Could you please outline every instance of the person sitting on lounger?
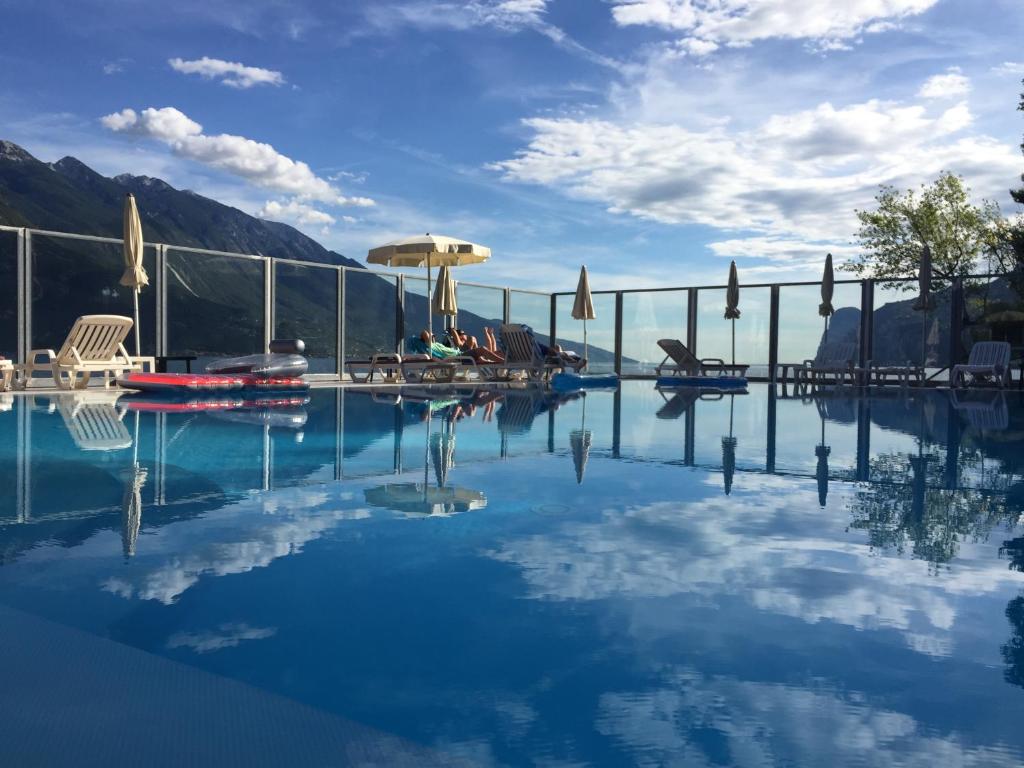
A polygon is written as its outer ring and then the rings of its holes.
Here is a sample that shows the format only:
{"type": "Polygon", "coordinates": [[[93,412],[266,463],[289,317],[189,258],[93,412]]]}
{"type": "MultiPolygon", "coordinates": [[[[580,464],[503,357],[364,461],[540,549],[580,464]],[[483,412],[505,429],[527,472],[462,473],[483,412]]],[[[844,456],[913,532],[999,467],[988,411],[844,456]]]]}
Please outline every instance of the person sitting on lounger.
{"type": "Polygon", "coordinates": [[[436,341],[431,333],[427,330],[423,330],[419,338],[428,350],[432,358],[441,359],[456,358],[464,355],[470,357],[478,364],[491,364],[504,362],[504,356],[490,349],[478,346],[467,350],[459,350],[436,341]]]}

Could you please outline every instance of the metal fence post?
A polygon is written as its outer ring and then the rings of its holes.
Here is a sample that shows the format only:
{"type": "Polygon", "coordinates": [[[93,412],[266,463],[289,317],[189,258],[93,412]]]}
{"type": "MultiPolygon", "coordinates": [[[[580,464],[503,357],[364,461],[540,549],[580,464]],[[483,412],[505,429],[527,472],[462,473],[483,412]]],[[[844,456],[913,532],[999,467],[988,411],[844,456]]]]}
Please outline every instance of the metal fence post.
{"type": "Polygon", "coordinates": [[[337,341],[338,369],[339,377],[343,377],[344,373],[345,347],[345,339],[346,325],[345,320],[346,310],[345,304],[346,282],[346,278],[347,268],[341,267],[338,272],[337,297],[338,305],[337,320],[338,324],[337,335],[337,341]]]}
{"type": "Polygon", "coordinates": [[[866,368],[872,356],[873,338],[873,314],[874,280],[868,279],[861,282],[861,313],[859,355],[858,354],[859,367],[866,368]]]}
{"type": "Polygon", "coordinates": [[[693,354],[697,354],[697,326],[698,292],[696,288],[687,288],[688,297],[687,316],[687,346],[693,354]]]}
{"type": "Polygon", "coordinates": [[[556,322],[557,294],[550,294],[550,330],[549,343],[552,345],[556,343],[556,332],[557,334],[556,322]]]}
{"type": "Polygon", "coordinates": [[[167,292],[166,279],[167,275],[166,262],[166,244],[155,244],[155,346],[155,356],[166,356],[167,320],[167,306],[166,302],[167,292]]]}
{"type": "Polygon", "coordinates": [[[274,275],[274,264],[275,260],[271,258],[266,258],[264,263],[264,349],[268,350],[274,333],[274,304],[273,297],[274,275]]]}
{"type": "Polygon", "coordinates": [[[773,285],[770,289],[769,345],[768,356],[768,364],[769,368],[768,377],[770,383],[774,385],[777,379],[779,330],[779,309],[780,285],[773,285]]]}
{"type": "Polygon", "coordinates": [[[405,322],[404,307],[404,275],[398,274],[395,283],[396,289],[395,304],[395,348],[401,354],[404,350],[404,343],[403,339],[405,322]]]}
{"type": "Polygon", "coordinates": [[[503,324],[507,324],[510,323],[511,311],[511,289],[507,287],[503,289],[504,293],[503,302],[503,324]]]}
{"type": "Polygon", "coordinates": [[[615,295],[614,339],[614,370],[616,374],[622,374],[623,328],[623,293],[619,290],[615,295]]]}
{"type": "Polygon", "coordinates": [[[17,232],[16,259],[17,293],[17,357],[19,361],[25,362],[30,348],[28,327],[31,308],[31,282],[29,278],[30,267],[27,255],[29,251],[28,240],[30,236],[27,230],[23,228],[17,232]]]}

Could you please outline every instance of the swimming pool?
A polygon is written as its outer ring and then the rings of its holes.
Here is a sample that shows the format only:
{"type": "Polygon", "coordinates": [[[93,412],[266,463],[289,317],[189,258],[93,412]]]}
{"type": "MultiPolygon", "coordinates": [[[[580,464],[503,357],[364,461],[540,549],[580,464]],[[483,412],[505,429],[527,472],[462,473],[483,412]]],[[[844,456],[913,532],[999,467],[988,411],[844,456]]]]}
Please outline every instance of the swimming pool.
{"type": "Polygon", "coordinates": [[[6,398],[0,406],[0,763],[23,764],[257,765],[424,764],[521,765],[1018,765],[1024,757],[1024,531],[1024,407],[1017,392],[954,398],[943,392],[798,395],[755,384],[747,395],[699,398],[655,390],[651,382],[624,382],[620,391],[564,398],[529,390],[313,390],[307,399],[270,407],[159,411],[102,393],[6,398]]]}

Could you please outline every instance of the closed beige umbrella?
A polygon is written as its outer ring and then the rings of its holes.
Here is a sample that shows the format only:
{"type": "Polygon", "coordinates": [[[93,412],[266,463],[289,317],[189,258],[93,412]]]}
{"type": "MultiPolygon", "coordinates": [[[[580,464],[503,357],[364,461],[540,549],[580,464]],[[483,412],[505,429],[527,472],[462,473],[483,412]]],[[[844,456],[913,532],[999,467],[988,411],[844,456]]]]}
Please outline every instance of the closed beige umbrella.
{"type": "Polygon", "coordinates": [[[824,317],[825,327],[825,339],[827,342],[827,337],[829,317],[834,313],[834,307],[832,302],[834,294],[834,281],[833,258],[830,252],[828,253],[826,259],[820,290],[822,301],[819,305],[818,311],[820,316],[824,317]]]}
{"type": "Polygon", "coordinates": [[[431,282],[431,271],[432,267],[450,266],[459,266],[484,262],[491,256],[490,248],[470,242],[449,237],[427,234],[423,236],[416,236],[394,241],[372,249],[368,252],[367,263],[395,267],[427,267],[428,329],[432,332],[432,314],[430,310],[431,282]]]}
{"type": "Polygon", "coordinates": [[[458,311],[455,284],[451,276],[449,266],[444,264],[441,268],[432,301],[432,312],[439,315],[456,316],[458,311]]]}
{"type": "Polygon", "coordinates": [[[584,352],[583,357],[587,359],[587,330],[586,321],[596,319],[586,266],[582,265],[571,316],[574,319],[583,321],[584,339],[584,352]]]}
{"type": "Polygon", "coordinates": [[[140,218],[133,194],[127,193],[125,200],[123,218],[123,250],[125,270],[120,280],[120,285],[130,288],[133,292],[135,355],[141,355],[139,303],[139,294],[142,288],[150,283],[143,265],[144,245],[140,218]]]}

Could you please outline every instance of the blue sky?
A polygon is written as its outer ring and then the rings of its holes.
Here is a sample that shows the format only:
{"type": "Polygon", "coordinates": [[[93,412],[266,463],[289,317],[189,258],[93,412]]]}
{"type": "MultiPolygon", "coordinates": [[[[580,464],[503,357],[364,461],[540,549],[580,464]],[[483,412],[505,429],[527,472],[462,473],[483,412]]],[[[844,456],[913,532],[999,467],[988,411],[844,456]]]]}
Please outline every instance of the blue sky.
{"type": "Polygon", "coordinates": [[[119,0],[29,3],[0,0],[5,29],[0,56],[0,133],[48,162],[70,153],[106,174],[150,174],[265,217],[289,222],[354,259],[391,238],[432,230],[492,246],[492,262],[459,271],[462,279],[565,290],[573,288],[580,262],[589,265],[594,288],[721,284],[734,257],[744,282],[816,278],[827,250],[841,258],[853,254],[854,208],[869,206],[880,182],[913,187],[947,169],[963,174],[977,196],[993,198],[1014,214],[1007,192],[1024,168],[1019,146],[1024,120],[1015,108],[1024,72],[1024,7],[1019,0],[477,0],[458,3],[393,0],[336,3],[203,0],[160,4],[119,0]]]}

